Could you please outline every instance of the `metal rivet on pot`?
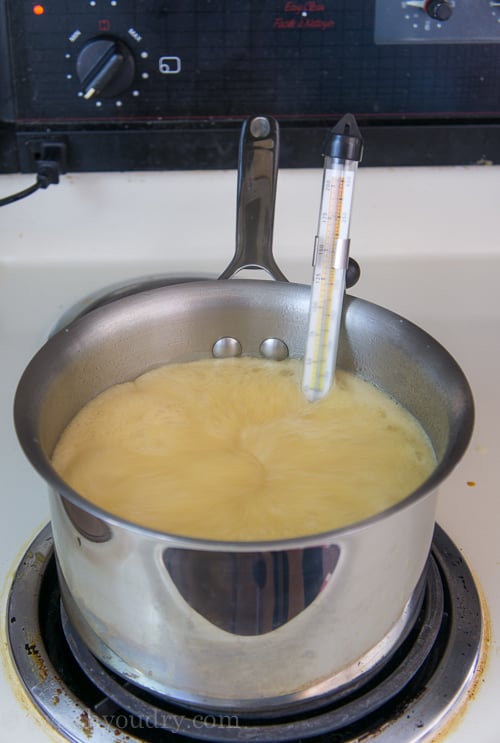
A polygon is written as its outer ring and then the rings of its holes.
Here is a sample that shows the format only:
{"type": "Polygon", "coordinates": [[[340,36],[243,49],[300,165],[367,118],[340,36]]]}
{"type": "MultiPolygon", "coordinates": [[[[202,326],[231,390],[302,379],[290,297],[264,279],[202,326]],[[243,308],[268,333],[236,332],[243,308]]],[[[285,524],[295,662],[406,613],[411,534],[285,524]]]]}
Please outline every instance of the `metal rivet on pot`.
{"type": "Polygon", "coordinates": [[[236,338],[230,337],[222,337],[215,342],[212,349],[212,355],[216,358],[227,358],[240,356],[242,352],[242,347],[240,343],[236,338]]]}
{"type": "Polygon", "coordinates": [[[289,350],[285,342],[277,338],[268,338],[261,342],[259,350],[262,356],[271,360],[281,361],[289,357],[289,350]]]}

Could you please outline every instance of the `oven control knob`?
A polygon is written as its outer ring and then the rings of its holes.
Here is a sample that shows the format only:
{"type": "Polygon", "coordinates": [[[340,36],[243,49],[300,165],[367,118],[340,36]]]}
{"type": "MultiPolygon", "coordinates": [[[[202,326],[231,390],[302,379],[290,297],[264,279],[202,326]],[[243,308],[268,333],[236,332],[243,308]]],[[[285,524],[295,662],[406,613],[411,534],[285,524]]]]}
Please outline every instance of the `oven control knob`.
{"type": "Polygon", "coordinates": [[[82,86],[83,97],[87,100],[98,96],[111,97],[118,95],[128,88],[133,82],[135,74],[135,63],[134,56],[124,42],[117,38],[111,37],[96,37],[88,41],[79,53],[76,64],[76,71],[82,86]]]}
{"type": "Polygon", "coordinates": [[[427,0],[425,3],[424,8],[428,15],[434,19],[440,21],[446,21],[452,16],[452,7],[447,0],[427,0]]]}

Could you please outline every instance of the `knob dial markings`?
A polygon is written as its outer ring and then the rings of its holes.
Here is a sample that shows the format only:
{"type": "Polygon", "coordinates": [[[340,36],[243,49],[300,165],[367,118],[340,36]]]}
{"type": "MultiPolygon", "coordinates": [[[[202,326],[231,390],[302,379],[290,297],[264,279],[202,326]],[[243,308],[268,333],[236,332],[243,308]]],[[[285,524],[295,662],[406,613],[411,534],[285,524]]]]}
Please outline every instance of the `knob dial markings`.
{"type": "Polygon", "coordinates": [[[82,86],[83,97],[88,100],[97,96],[110,97],[119,95],[132,85],[135,75],[135,62],[133,54],[123,41],[115,37],[96,37],[88,41],[79,52],[76,63],[76,71],[82,86]]]}

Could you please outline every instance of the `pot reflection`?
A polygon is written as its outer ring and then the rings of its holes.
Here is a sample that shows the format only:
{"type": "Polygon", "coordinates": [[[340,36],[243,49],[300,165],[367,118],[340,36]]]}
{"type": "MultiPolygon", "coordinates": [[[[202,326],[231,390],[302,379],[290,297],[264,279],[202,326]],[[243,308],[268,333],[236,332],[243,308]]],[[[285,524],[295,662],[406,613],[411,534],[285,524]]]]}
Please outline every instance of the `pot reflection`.
{"type": "Polygon", "coordinates": [[[112,532],[110,527],[107,523],[90,512],[79,507],[65,498],[61,498],[61,502],[68,517],[78,533],[91,542],[99,543],[109,541],[112,537],[112,532]]]}
{"type": "Polygon", "coordinates": [[[318,596],[334,572],[340,553],[337,545],[270,552],[217,552],[172,548],[163,551],[163,561],[172,580],[182,597],[192,608],[219,628],[237,635],[261,635],[279,628],[296,616],[318,596]]]}

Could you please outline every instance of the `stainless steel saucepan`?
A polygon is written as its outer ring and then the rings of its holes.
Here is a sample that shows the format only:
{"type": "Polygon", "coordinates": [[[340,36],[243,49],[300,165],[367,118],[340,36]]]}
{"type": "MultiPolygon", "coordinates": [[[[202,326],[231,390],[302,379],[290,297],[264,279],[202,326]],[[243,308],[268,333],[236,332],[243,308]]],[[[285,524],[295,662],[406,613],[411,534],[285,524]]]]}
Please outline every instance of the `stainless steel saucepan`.
{"type": "MultiPolygon", "coordinates": [[[[390,311],[351,296],[345,296],[338,365],[365,378],[396,399],[419,420],[434,446],[438,465],[427,481],[398,505],[350,527],[303,538],[261,543],[213,542],[154,531],[122,520],[91,504],[61,481],[49,460],[64,427],[90,399],[113,384],[133,379],[148,369],[165,363],[240,353],[275,358],[303,356],[311,287],[286,282],[241,279],[196,281],[146,290],[94,309],[63,328],[36,354],[21,378],[15,399],[15,421],[19,439],[30,462],[50,485],[50,509],[63,604],[75,630],[101,662],[136,684],[175,701],[205,709],[274,714],[292,706],[303,707],[344,687],[361,676],[369,677],[397,648],[411,628],[422,600],[426,566],[434,528],[437,487],[461,459],[473,426],[473,400],[466,378],[449,353],[424,331],[390,311]]],[[[284,279],[270,253],[274,180],[269,178],[269,162],[276,163],[276,122],[258,117],[247,125],[242,139],[250,142],[249,179],[240,179],[239,203],[245,205],[237,223],[243,231],[235,259],[224,276],[249,263],[284,279]]]]}

